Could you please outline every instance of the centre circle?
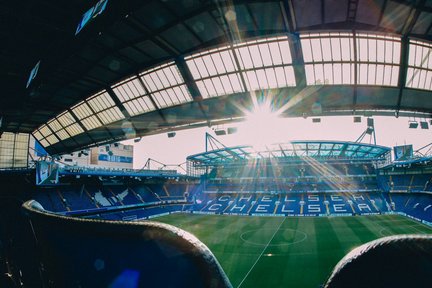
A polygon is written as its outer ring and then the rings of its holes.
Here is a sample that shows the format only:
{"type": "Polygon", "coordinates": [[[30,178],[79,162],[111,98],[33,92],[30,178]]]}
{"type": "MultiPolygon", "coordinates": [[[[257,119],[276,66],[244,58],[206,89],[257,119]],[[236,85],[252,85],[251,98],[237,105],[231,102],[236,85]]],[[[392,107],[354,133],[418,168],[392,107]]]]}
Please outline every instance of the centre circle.
{"type": "Polygon", "coordinates": [[[240,237],[245,243],[258,246],[283,246],[290,245],[302,242],[307,239],[307,234],[303,231],[292,229],[279,229],[275,234],[275,230],[271,228],[263,228],[259,229],[249,230],[241,234],[240,237]],[[271,239],[271,242],[269,238],[273,236],[271,239]]]}

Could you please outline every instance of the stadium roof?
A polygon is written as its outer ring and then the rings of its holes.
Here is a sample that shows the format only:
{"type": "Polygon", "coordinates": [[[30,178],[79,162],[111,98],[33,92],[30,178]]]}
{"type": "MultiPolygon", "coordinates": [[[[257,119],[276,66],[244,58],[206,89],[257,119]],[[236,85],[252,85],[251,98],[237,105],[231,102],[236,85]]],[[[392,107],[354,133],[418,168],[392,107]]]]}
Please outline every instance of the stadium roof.
{"type": "Polygon", "coordinates": [[[214,124],[218,121],[229,121],[245,116],[240,107],[251,108],[254,97],[272,97],[275,108],[283,108],[283,117],[297,116],[378,113],[393,115],[404,111],[432,113],[432,65],[432,0],[321,0],[247,1],[197,0],[109,1],[104,11],[74,36],[82,15],[97,1],[3,1],[0,7],[3,24],[0,29],[3,46],[0,51],[1,79],[0,115],[2,131],[32,133],[51,154],[58,154],[101,143],[115,141],[177,129],[214,124]],[[26,88],[30,72],[40,60],[39,71],[32,83],[26,88]]]}
{"type": "Polygon", "coordinates": [[[269,145],[264,148],[258,149],[251,146],[245,146],[227,147],[189,156],[186,160],[202,165],[221,165],[228,163],[245,160],[269,158],[291,158],[296,157],[305,158],[309,157],[313,158],[336,159],[379,159],[385,157],[391,150],[390,148],[381,146],[358,143],[351,142],[331,141],[293,141],[288,143],[281,143],[269,145]]]}

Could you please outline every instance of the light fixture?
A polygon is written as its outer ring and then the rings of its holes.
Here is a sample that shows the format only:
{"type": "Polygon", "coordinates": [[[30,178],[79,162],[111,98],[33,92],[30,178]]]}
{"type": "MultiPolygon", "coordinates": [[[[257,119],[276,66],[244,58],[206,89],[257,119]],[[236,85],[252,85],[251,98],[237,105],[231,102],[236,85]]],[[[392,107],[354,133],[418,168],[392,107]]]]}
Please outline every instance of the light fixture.
{"type": "Polygon", "coordinates": [[[236,133],[238,129],[236,128],[238,127],[230,127],[227,129],[227,133],[229,134],[233,134],[236,133]]]}
{"type": "Polygon", "coordinates": [[[417,121],[409,121],[409,128],[414,129],[416,129],[418,126],[419,125],[417,121]]]}
{"type": "Polygon", "coordinates": [[[141,137],[134,139],[134,143],[137,143],[141,141],[142,137],[141,137]]]}
{"type": "Polygon", "coordinates": [[[361,117],[359,116],[354,116],[353,118],[353,122],[356,123],[361,123],[361,117]]]}
{"type": "Polygon", "coordinates": [[[312,123],[320,123],[321,122],[321,118],[312,118],[312,123]]]}
{"type": "Polygon", "coordinates": [[[168,138],[172,138],[176,136],[176,132],[168,132],[167,134],[168,138]]]}
{"type": "Polygon", "coordinates": [[[227,131],[224,129],[215,129],[214,131],[217,136],[222,136],[227,134],[227,131]]]}
{"type": "Polygon", "coordinates": [[[427,121],[426,123],[426,119],[425,121],[420,121],[420,125],[421,129],[429,129],[429,125],[427,121]]]}

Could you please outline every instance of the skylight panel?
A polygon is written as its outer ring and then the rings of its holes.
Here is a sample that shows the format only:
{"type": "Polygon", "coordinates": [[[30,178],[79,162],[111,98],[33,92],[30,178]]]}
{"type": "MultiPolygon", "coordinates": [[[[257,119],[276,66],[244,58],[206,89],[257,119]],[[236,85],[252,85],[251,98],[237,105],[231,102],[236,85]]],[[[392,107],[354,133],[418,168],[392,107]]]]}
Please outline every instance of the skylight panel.
{"type": "Polygon", "coordinates": [[[71,125],[75,123],[75,119],[73,117],[70,113],[66,111],[58,116],[57,119],[63,127],[65,127],[71,125]]]}
{"type": "Polygon", "coordinates": [[[49,135],[49,136],[45,138],[47,142],[51,145],[53,145],[59,142],[59,139],[53,134],[49,135]]]}
{"type": "Polygon", "coordinates": [[[33,131],[33,136],[39,141],[40,141],[44,138],[41,133],[37,130],[34,132],[33,131]]]}
{"type": "Polygon", "coordinates": [[[365,34],[357,34],[357,47],[358,75],[357,83],[361,85],[397,86],[399,74],[400,50],[401,48],[400,39],[393,37],[388,37],[379,35],[365,34]]]}
{"type": "Polygon", "coordinates": [[[86,102],[82,101],[71,109],[87,130],[91,130],[99,127],[103,125],[102,124],[99,120],[94,114],[90,107],[86,102]]]}
{"type": "Polygon", "coordinates": [[[139,80],[135,77],[126,80],[122,82],[118,85],[113,87],[112,88],[114,92],[118,97],[121,102],[123,102],[142,96],[146,94],[145,90],[144,89],[139,80]]]}
{"type": "Polygon", "coordinates": [[[143,97],[132,100],[125,103],[124,104],[125,107],[128,112],[131,116],[135,116],[141,114],[152,111],[156,109],[155,107],[148,96],[144,97],[143,97]]]}
{"type": "Polygon", "coordinates": [[[353,40],[353,34],[328,33],[323,33],[321,34],[309,34],[301,35],[301,41],[302,49],[305,65],[305,69],[307,85],[317,85],[354,84],[354,72],[351,65],[354,61],[353,40]]]}
{"type": "Polygon", "coordinates": [[[87,102],[94,112],[99,112],[111,107],[115,106],[115,104],[111,97],[106,91],[102,93],[88,99],[87,102]]]}
{"type": "Polygon", "coordinates": [[[69,135],[74,136],[83,133],[84,131],[80,125],[76,123],[73,124],[65,128],[69,135]]]}
{"type": "Polygon", "coordinates": [[[406,87],[427,90],[432,90],[432,44],[420,41],[410,40],[409,49],[408,67],[407,72],[406,87]]]}

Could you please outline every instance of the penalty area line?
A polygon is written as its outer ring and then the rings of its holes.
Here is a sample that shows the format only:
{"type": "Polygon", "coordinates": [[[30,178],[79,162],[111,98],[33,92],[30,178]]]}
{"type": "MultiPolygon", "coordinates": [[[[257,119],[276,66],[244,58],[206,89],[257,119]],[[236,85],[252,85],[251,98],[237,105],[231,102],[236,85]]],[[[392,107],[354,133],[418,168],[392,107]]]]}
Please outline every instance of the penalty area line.
{"type": "Polygon", "coordinates": [[[261,258],[265,251],[266,250],[280,228],[284,222],[286,218],[285,216],[282,222],[281,222],[276,230],[273,234],[271,238],[266,245],[259,256],[256,260],[255,262],[249,270],[245,276],[237,287],[237,288],[241,287],[241,286],[246,279],[249,275],[250,273],[258,262],[260,258],[261,258]]]}

